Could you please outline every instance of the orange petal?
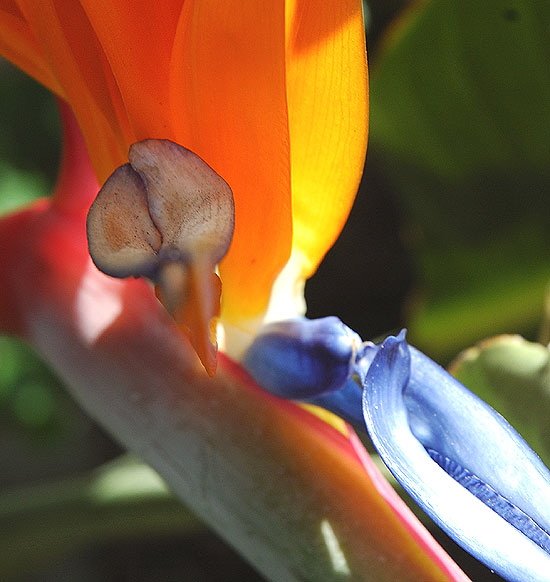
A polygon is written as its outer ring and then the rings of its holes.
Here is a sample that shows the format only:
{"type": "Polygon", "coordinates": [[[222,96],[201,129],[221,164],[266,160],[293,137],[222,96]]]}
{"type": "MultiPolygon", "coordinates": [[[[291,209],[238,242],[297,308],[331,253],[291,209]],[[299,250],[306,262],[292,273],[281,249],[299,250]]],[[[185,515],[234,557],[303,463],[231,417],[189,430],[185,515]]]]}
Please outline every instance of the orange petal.
{"type": "Polygon", "coordinates": [[[295,0],[289,3],[287,18],[288,33],[287,78],[291,148],[293,224],[294,228],[293,246],[303,257],[303,276],[309,278],[340,232],[347,217],[355,196],[363,168],[366,147],[368,116],[367,70],[366,65],[365,38],[361,2],[357,0],[324,0],[318,3],[307,0],[295,0]]]}
{"type": "Polygon", "coordinates": [[[160,2],[153,2],[146,0],[111,2],[106,3],[95,0],[80,0],[108,62],[121,95],[125,111],[133,138],[130,143],[149,138],[166,138],[175,140],[169,103],[169,70],[173,43],[183,0],[164,0],[160,2]]]}
{"type": "Polygon", "coordinates": [[[291,239],[290,161],[285,79],[285,9],[283,0],[226,2],[215,0],[186,0],[180,19],[173,50],[170,83],[170,103],[177,140],[200,156],[229,183],[234,195],[236,220],[234,238],[228,254],[220,266],[223,289],[222,317],[237,324],[242,318],[258,316],[266,306],[274,279],[289,257],[291,239]]]}
{"type": "Polygon", "coordinates": [[[127,127],[128,123],[124,116],[121,96],[102,48],[88,19],[79,2],[67,2],[63,0],[45,0],[38,2],[31,0],[17,0],[20,10],[37,42],[44,58],[76,115],[82,129],[100,182],[104,181],[114,168],[123,163],[128,147],[126,141],[131,140],[127,127]]]}
{"type": "Polygon", "coordinates": [[[40,46],[15,3],[4,0],[0,1],[0,29],[3,33],[0,37],[0,53],[18,67],[60,96],[64,96],[64,92],[50,69],[49,65],[43,56],[40,46]]]}

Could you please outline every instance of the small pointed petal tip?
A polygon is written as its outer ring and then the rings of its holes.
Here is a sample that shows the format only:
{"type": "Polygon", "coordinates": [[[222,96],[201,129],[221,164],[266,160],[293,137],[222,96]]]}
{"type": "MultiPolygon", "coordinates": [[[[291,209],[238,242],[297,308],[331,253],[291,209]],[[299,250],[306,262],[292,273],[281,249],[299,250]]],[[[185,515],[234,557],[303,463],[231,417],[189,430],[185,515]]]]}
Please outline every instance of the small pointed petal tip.
{"type": "Polygon", "coordinates": [[[209,270],[208,266],[186,265],[180,262],[167,262],[161,264],[156,279],[156,293],[158,298],[167,311],[188,337],[205,369],[210,376],[214,376],[217,365],[217,345],[216,332],[221,293],[221,282],[218,276],[209,270]]]}

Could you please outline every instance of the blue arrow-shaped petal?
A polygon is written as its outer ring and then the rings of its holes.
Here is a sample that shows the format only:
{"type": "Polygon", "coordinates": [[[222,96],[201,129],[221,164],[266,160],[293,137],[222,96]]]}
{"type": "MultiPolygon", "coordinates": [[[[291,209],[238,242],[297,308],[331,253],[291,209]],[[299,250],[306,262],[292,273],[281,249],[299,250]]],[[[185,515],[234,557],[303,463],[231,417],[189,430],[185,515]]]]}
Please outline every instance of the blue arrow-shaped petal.
{"type": "Polygon", "coordinates": [[[397,338],[389,337],[384,341],[367,372],[363,397],[363,411],[368,431],[380,455],[390,470],[411,496],[435,522],[468,551],[508,580],[522,582],[529,580],[542,582],[550,580],[550,472],[515,430],[497,413],[422,353],[408,346],[402,333],[397,338]]]}

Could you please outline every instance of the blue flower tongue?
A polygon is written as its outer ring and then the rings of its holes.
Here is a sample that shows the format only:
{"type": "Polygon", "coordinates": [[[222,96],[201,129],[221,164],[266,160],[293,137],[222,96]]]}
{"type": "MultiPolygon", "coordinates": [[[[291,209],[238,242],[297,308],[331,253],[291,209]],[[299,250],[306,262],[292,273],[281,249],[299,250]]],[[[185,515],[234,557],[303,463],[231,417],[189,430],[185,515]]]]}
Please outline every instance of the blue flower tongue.
{"type": "Polygon", "coordinates": [[[364,342],[334,317],[320,320],[298,319],[266,325],[243,358],[243,364],[252,376],[271,393],[324,406],[356,425],[360,425],[361,413],[375,447],[390,470],[417,503],[443,529],[470,553],[510,581],[550,582],[550,472],[511,426],[497,413],[422,353],[408,346],[403,332],[397,337],[390,337],[379,346],[364,342]],[[354,377],[364,383],[363,395],[354,377]]]}
{"type": "Polygon", "coordinates": [[[507,580],[521,582],[529,581],[550,582],[550,554],[548,550],[548,532],[550,528],[550,472],[504,419],[428,358],[406,344],[403,333],[398,338],[390,337],[380,347],[366,375],[363,397],[363,412],[368,431],[381,457],[396,478],[425,512],[460,545],[507,580]]]}

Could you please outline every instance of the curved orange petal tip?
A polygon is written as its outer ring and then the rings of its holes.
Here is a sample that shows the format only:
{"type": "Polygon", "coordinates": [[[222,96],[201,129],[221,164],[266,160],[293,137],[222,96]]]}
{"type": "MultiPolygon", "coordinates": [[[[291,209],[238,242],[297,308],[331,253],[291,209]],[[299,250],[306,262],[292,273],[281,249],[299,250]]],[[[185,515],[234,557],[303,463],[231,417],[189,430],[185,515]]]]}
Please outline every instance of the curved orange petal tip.
{"type": "Polygon", "coordinates": [[[40,44],[16,2],[7,2],[3,0],[0,4],[0,29],[2,33],[0,37],[0,54],[61,97],[65,94],[41,49],[40,44]]]}
{"type": "Polygon", "coordinates": [[[287,39],[286,78],[289,118],[292,188],[293,248],[299,251],[302,277],[306,278],[312,275],[320,262],[339,234],[346,220],[356,195],[363,169],[367,146],[368,106],[367,66],[364,25],[361,2],[357,0],[325,0],[321,3],[308,0],[295,0],[287,3],[287,39]]]}
{"type": "Polygon", "coordinates": [[[135,144],[130,148],[129,163],[117,168],[100,191],[88,214],[87,227],[89,250],[95,264],[104,273],[119,278],[145,276],[157,285],[157,295],[167,310],[186,330],[207,372],[211,375],[215,373],[217,346],[215,337],[216,319],[220,312],[221,282],[213,270],[227,252],[232,239],[234,224],[234,208],[232,192],[226,182],[195,154],[171,141],[149,139],[135,144]]]}

